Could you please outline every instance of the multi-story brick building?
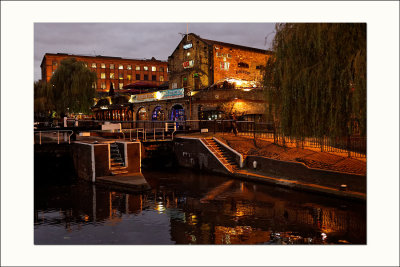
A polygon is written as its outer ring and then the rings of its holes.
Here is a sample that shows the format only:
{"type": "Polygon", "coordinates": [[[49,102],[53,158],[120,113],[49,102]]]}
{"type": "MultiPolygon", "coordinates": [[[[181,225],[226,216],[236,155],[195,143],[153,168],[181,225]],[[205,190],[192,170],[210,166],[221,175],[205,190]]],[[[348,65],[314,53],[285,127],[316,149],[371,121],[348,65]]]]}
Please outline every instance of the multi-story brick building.
{"type": "MultiPolygon", "coordinates": [[[[129,102],[122,108],[122,104],[105,106],[100,102],[94,109],[97,119],[150,120],[173,120],[177,121],[192,120],[202,120],[229,119],[234,118],[255,121],[265,121],[268,104],[264,99],[261,83],[264,67],[268,58],[272,55],[270,51],[204,39],[192,33],[185,36],[168,59],[169,90],[166,90],[131,96],[129,102]]],[[[108,101],[113,103],[117,101],[108,101]]]]}
{"type": "Polygon", "coordinates": [[[127,59],[119,57],[97,56],[90,56],[66,54],[60,53],[54,54],[50,53],[46,53],[43,58],[41,65],[42,77],[43,81],[49,82],[53,73],[57,69],[60,64],[61,60],[68,58],[75,58],[79,61],[85,62],[88,68],[97,73],[97,83],[94,85],[98,92],[108,92],[111,82],[113,85],[114,89],[122,89],[123,86],[139,81],[147,81],[153,83],[156,87],[168,81],[167,68],[167,61],[156,60],[155,58],[143,60],[135,59],[127,59]]]}
{"type": "Polygon", "coordinates": [[[243,80],[252,81],[260,81],[262,77],[262,69],[266,64],[266,60],[272,53],[270,51],[233,44],[210,40],[201,38],[196,34],[190,33],[185,36],[178,45],[168,59],[169,73],[169,88],[184,88],[190,90],[197,90],[205,88],[224,78],[230,77],[243,80]]]}

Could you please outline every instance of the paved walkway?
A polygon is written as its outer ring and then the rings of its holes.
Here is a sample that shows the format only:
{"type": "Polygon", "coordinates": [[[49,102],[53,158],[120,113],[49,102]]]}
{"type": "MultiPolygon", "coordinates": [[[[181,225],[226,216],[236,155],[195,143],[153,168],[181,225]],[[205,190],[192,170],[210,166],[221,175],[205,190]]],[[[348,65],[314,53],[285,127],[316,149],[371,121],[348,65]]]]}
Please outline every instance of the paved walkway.
{"type": "Polygon", "coordinates": [[[366,194],[361,192],[347,190],[345,191],[340,190],[340,188],[336,188],[314,183],[309,183],[302,181],[292,179],[275,177],[263,175],[246,169],[247,170],[236,170],[234,176],[247,179],[260,181],[263,182],[299,190],[327,194],[344,198],[366,201],[366,194]]]}

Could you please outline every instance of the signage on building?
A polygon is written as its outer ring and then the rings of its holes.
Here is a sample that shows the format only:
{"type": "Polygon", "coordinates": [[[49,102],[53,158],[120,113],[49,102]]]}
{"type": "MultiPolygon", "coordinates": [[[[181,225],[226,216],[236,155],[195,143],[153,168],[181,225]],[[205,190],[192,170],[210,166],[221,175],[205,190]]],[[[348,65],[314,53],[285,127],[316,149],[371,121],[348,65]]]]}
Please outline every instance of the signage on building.
{"type": "Polygon", "coordinates": [[[188,43],[183,45],[183,49],[186,49],[184,50],[192,48],[192,43],[188,43]]]}
{"type": "Polygon", "coordinates": [[[183,67],[183,68],[187,69],[185,68],[192,68],[194,65],[194,60],[189,60],[191,61],[186,61],[182,63],[183,67]]]}
{"type": "Polygon", "coordinates": [[[131,103],[137,103],[150,101],[163,100],[175,99],[184,97],[184,88],[179,88],[181,89],[172,89],[143,94],[131,95],[131,99],[128,101],[131,103]]]}
{"type": "Polygon", "coordinates": [[[147,93],[141,94],[131,95],[131,100],[130,98],[129,102],[134,103],[143,102],[152,101],[156,100],[155,93],[156,92],[151,92],[153,93],[147,93]]]}
{"type": "Polygon", "coordinates": [[[172,89],[168,90],[160,91],[162,94],[162,96],[160,100],[175,99],[179,98],[183,98],[184,96],[184,88],[179,88],[181,89],[172,89]]]}

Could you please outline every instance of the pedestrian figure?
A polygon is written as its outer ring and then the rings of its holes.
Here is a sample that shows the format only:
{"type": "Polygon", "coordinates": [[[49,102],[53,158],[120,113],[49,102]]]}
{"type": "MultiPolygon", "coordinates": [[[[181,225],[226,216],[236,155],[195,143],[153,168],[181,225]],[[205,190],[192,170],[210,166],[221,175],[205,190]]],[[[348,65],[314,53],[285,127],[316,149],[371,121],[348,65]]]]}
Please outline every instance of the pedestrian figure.
{"type": "Polygon", "coordinates": [[[235,135],[236,137],[238,132],[237,126],[236,119],[236,118],[235,114],[232,114],[232,121],[233,119],[232,123],[233,131],[235,135]]]}
{"type": "Polygon", "coordinates": [[[75,127],[78,127],[78,120],[76,115],[75,118],[75,127]]]}

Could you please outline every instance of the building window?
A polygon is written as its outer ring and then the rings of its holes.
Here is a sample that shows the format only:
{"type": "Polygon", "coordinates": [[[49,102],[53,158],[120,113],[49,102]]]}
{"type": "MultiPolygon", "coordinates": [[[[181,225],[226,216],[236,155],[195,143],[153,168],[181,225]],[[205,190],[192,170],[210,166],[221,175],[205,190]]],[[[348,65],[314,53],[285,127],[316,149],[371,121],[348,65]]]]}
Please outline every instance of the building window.
{"type": "Polygon", "coordinates": [[[119,73],[119,79],[123,79],[123,73],[119,73]]]}
{"type": "Polygon", "coordinates": [[[101,83],[101,89],[106,89],[106,84],[105,83],[101,83]]]}
{"type": "Polygon", "coordinates": [[[156,81],[156,75],[152,75],[152,81],[156,81]]]}
{"type": "Polygon", "coordinates": [[[131,70],[132,68],[132,66],[131,65],[127,65],[127,70],[131,70]]]}
{"type": "Polygon", "coordinates": [[[119,83],[119,88],[120,90],[123,89],[123,83],[119,83]]]}
{"type": "Polygon", "coordinates": [[[263,66],[262,65],[258,65],[257,67],[256,65],[256,69],[261,69],[259,70],[263,69],[263,66]]]}
{"type": "Polygon", "coordinates": [[[135,69],[135,70],[140,71],[140,66],[136,66],[135,69]]]}
{"type": "Polygon", "coordinates": [[[96,63],[92,63],[91,66],[93,68],[97,68],[96,63]]]}
{"type": "Polygon", "coordinates": [[[57,64],[57,61],[52,61],[53,66],[57,66],[58,62],[57,64]]]}
{"type": "Polygon", "coordinates": [[[151,70],[155,72],[156,71],[156,67],[154,66],[152,66],[151,70]]]}
{"type": "Polygon", "coordinates": [[[162,83],[164,81],[164,77],[163,76],[159,76],[161,77],[159,78],[162,83]]]}
{"type": "Polygon", "coordinates": [[[97,83],[93,82],[95,83],[92,83],[92,88],[97,89],[97,83]]]}
{"type": "Polygon", "coordinates": [[[229,64],[230,66],[229,62],[220,62],[220,69],[223,70],[229,70],[229,64]]]}
{"type": "Polygon", "coordinates": [[[164,72],[164,68],[162,67],[160,67],[159,70],[160,72],[164,72]]]}
{"type": "Polygon", "coordinates": [[[227,54],[227,58],[231,58],[231,54],[227,54]]]}
{"type": "Polygon", "coordinates": [[[121,64],[119,64],[119,69],[123,69],[123,65],[121,64]]]}
{"type": "Polygon", "coordinates": [[[140,80],[140,74],[136,74],[136,80],[140,80]]]}
{"type": "Polygon", "coordinates": [[[127,78],[130,82],[132,78],[132,75],[131,74],[127,74],[127,78]]]}
{"type": "Polygon", "coordinates": [[[248,64],[243,62],[239,62],[238,65],[238,67],[245,68],[249,68],[249,65],[248,64]]]}
{"type": "Polygon", "coordinates": [[[88,67],[88,63],[87,62],[83,62],[83,65],[87,68],[88,67]]]}
{"type": "Polygon", "coordinates": [[[105,79],[106,78],[106,74],[105,73],[101,73],[101,79],[105,79]]]}
{"type": "Polygon", "coordinates": [[[110,69],[114,69],[114,64],[110,64],[110,69]]]}
{"type": "Polygon", "coordinates": [[[143,67],[144,71],[148,71],[148,66],[145,66],[143,67]]]}
{"type": "Polygon", "coordinates": [[[115,78],[114,73],[110,73],[110,79],[114,79],[115,78]]]}
{"type": "Polygon", "coordinates": [[[101,68],[104,68],[102,69],[106,68],[106,64],[105,63],[101,63],[101,68]]]}
{"type": "Polygon", "coordinates": [[[148,80],[148,75],[144,75],[144,80],[148,80]]]}
{"type": "Polygon", "coordinates": [[[216,57],[222,57],[223,56],[222,53],[218,52],[216,53],[216,57]]]}
{"type": "Polygon", "coordinates": [[[187,87],[188,85],[188,80],[187,76],[182,76],[182,81],[183,87],[187,87]]]}

